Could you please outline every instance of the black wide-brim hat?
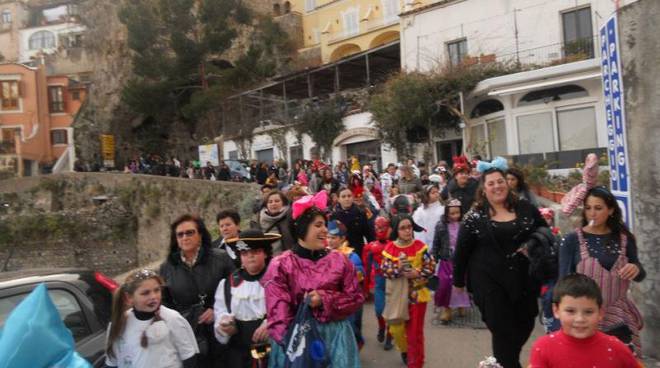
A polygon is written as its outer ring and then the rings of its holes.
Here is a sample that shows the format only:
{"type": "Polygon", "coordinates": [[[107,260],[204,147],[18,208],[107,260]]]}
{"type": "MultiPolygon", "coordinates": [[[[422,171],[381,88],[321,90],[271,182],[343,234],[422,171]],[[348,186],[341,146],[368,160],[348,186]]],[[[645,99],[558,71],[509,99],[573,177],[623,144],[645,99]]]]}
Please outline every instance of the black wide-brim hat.
{"type": "Polygon", "coordinates": [[[238,237],[228,239],[224,241],[231,246],[237,251],[245,251],[259,249],[271,249],[272,243],[281,239],[281,235],[273,233],[264,233],[258,229],[249,229],[240,232],[238,237]]]}

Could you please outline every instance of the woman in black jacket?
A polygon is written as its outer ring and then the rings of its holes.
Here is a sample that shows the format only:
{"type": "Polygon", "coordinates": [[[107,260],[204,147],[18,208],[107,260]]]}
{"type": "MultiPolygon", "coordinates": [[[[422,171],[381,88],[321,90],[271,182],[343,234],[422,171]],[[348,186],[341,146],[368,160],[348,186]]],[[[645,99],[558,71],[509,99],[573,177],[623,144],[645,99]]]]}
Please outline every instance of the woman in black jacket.
{"type": "Polygon", "coordinates": [[[504,169],[491,167],[484,172],[480,180],[479,199],[476,206],[467,213],[460,228],[454,260],[453,284],[460,292],[467,285],[468,290],[473,293],[473,300],[478,307],[486,324],[492,335],[493,354],[504,368],[520,368],[519,356],[522,348],[532,332],[538,311],[537,302],[541,282],[529,276],[529,261],[523,244],[536,229],[547,225],[537,209],[527,201],[518,199],[508,188],[504,169]]]}
{"type": "MultiPolygon", "coordinates": [[[[175,220],[171,227],[170,251],[167,258],[160,267],[160,274],[165,281],[166,287],[163,297],[163,305],[176,310],[187,319],[198,338],[198,343],[205,341],[208,345],[208,353],[200,357],[200,367],[222,367],[221,350],[214,336],[213,329],[214,316],[213,312],[214,298],[216,289],[221,280],[227,278],[233,271],[235,267],[229,256],[224,251],[211,248],[211,237],[204,223],[200,218],[189,215],[184,215],[175,220]]],[[[200,353],[203,353],[204,347],[200,345],[200,353]]]]}

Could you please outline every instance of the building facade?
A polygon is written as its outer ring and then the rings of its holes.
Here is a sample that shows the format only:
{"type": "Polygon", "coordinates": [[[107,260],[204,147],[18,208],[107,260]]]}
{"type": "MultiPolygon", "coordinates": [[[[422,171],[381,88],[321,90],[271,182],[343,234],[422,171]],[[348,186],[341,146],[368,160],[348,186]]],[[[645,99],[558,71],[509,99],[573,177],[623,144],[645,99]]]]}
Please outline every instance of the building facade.
{"type": "Polygon", "coordinates": [[[13,171],[21,176],[37,175],[45,169],[51,169],[61,157],[66,156],[69,165],[73,165],[73,137],[71,125],[75,116],[86,96],[85,86],[70,79],[66,76],[46,76],[45,66],[33,67],[15,63],[0,64],[0,145],[0,170],[13,171]]]}
{"type": "Polygon", "coordinates": [[[4,61],[17,61],[19,57],[20,30],[26,23],[28,19],[28,10],[23,1],[13,0],[0,0],[0,53],[4,61]]]}
{"type": "MultiPolygon", "coordinates": [[[[508,156],[519,164],[549,162],[551,168],[562,169],[569,168],[582,161],[587,152],[604,153],[607,141],[600,67],[600,49],[597,36],[598,30],[615,10],[615,4],[608,0],[559,0],[546,2],[493,0],[486,2],[475,0],[455,0],[441,2],[401,14],[402,29],[401,52],[403,70],[429,71],[439,68],[450,68],[458,65],[497,62],[517,64],[527,71],[482,81],[470,95],[464,97],[464,113],[469,118],[467,126],[459,137],[436,137],[435,158],[446,160],[463,149],[472,154],[479,154],[485,157],[508,156]]],[[[634,1],[621,1],[622,5],[634,1]]]]}

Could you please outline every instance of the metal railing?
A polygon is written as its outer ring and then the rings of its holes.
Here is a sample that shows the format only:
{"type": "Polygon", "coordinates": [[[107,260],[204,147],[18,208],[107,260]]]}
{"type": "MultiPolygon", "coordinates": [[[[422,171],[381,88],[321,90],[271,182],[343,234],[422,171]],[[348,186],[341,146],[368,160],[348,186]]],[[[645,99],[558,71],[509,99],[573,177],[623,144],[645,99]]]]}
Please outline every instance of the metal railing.
{"type": "Polygon", "coordinates": [[[524,49],[508,53],[495,55],[495,61],[506,63],[516,63],[527,66],[538,66],[542,67],[563,64],[600,57],[600,49],[597,36],[580,39],[570,42],[559,43],[524,49]]]}

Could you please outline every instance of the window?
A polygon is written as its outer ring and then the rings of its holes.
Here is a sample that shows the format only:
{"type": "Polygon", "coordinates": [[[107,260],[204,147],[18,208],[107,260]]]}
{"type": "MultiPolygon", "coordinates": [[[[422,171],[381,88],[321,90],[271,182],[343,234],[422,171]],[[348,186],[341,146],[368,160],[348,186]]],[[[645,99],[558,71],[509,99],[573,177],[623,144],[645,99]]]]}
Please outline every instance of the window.
{"type": "Polygon", "coordinates": [[[508,154],[507,150],[507,146],[506,129],[505,120],[502,118],[488,122],[488,132],[490,148],[490,157],[492,158],[498,156],[504,156],[508,154]]]}
{"type": "Polygon", "coordinates": [[[39,31],[30,36],[29,41],[29,50],[36,50],[48,48],[55,48],[55,36],[52,32],[46,31],[39,31]]]}
{"type": "Polygon", "coordinates": [[[447,44],[448,53],[449,61],[451,66],[456,66],[460,64],[467,55],[467,39],[455,41],[447,44]]]}
{"type": "Polygon", "coordinates": [[[233,150],[228,152],[229,160],[238,160],[238,152],[237,150],[233,150]]]}
{"type": "Polygon", "coordinates": [[[51,144],[55,145],[60,144],[68,144],[68,134],[67,130],[62,129],[58,129],[56,130],[52,130],[51,133],[51,144]]]}
{"type": "Polygon", "coordinates": [[[578,98],[588,96],[588,92],[582,87],[575,85],[567,85],[563,86],[530,92],[523,96],[518,103],[518,107],[521,107],[539,104],[578,98]]]}
{"type": "Polygon", "coordinates": [[[316,6],[316,1],[314,0],[305,0],[305,11],[308,12],[315,10],[316,6]]]}
{"type": "Polygon", "coordinates": [[[12,22],[12,14],[10,10],[8,9],[6,9],[2,11],[1,18],[2,24],[11,24],[12,22]]]}
{"type": "MultiPolygon", "coordinates": [[[[79,303],[73,294],[67,291],[59,289],[49,289],[48,293],[60,315],[60,317],[66,326],[72,333],[74,340],[77,342],[88,336],[92,333],[79,303]]],[[[0,299],[0,329],[4,326],[7,318],[11,312],[28,294],[20,294],[6,297],[0,299]]]]}
{"type": "Polygon", "coordinates": [[[81,100],[80,99],[80,92],[78,91],[73,91],[72,94],[72,100],[77,101],[81,100]]]}
{"type": "Polygon", "coordinates": [[[319,44],[321,41],[321,33],[319,29],[320,28],[313,28],[312,31],[312,40],[313,44],[319,44]]]}
{"type": "Polygon", "coordinates": [[[583,55],[590,58],[594,57],[594,46],[593,41],[594,39],[590,7],[588,7],[562,13],[562,17],[564,42],[564,50],[565,56],[574,55],[583,55]]]}
{"type": "Polygon", "coordinates": [[[597,141],[595,107],[582,108],[558,111],[557,118],[560,150],[563,151],[594,148],[598,146],[597,141]]]}
{"type": "Polygon", "coordinates": [[[554,133],[552,112],[544,112],[535,114],[519,116],[517,120],[519,147],[519,154],[554,152],[554,133]]]}
{"type": "Polygon", "coordinates": [[[52,86],[48,87],[49,103],[49,109],[50,113],[59,113],[64,112],[64,104],[63,91],[63,87],[59,86],[52,86]]]}
{"type": "Polygon", "coordinates": [[[1,108],[4,110],[17,110],[19,107],[19,81],[0,81],[0,90],[1,108]]]}
{"type": "Polygon", "coordinates": [[[79,48],[83,46],[83,35],[81,34],[66,34],[68,35],[61,36],[60,40],[61,44],[65,45],[65,47],[70,48],[79,48]]]}
{"type": "Polygon", "coordinates": [[[489,99],[479,103],[471,112],[471,118],[477,118],[486,115],[504,110],[504,106],[500,101],[493,99],[489,99]]]}
{"type": "Polygon", "coordinates": [[[349,36],[354,35],[359,33],[359,14],[358,9],[354,9],[347,10],[347,11],[343,13],[343,17],[344,35],[349,36]]]}
{"type": "Polygon", "coordinates": [[[289,157],[291,162],[292,168],[296,161],[304,159],[303,158],[303,147],[299,145],[297,146],[293,146],[289,148],[289,157]]]}
{"type": "Polygon", "coordinates": [[[383,17],[386,21],[388,20],[392,20],[397,18],[399,13],[400,13],[400,4],[399,0],[382,0],[383,16],[383,17]]]}
{"type": "Polygon", "coordinates": [[[472,155],[480,155],[484,157],[488,156],[487,152],[487,148],[488,142],[486,139],[485,126],[482,124],[470,127],[470,145],[469,150],[472,155]]]}

